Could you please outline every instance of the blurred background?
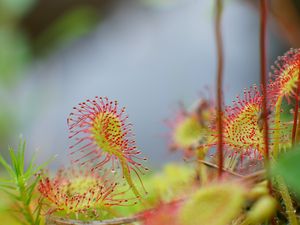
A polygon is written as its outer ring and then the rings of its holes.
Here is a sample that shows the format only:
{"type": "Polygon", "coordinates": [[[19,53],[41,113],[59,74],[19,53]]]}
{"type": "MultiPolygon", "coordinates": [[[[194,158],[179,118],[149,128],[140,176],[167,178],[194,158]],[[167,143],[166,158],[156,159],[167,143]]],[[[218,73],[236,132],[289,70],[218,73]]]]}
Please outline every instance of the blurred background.
{"type": "MultiPolygon", "coordinates": [[[[216,54],[214,34],[214,1],[200,0],[0,0],[0,151],[4,155],[9,145],[15,146],[21,133],[27,141],[29,151],[40,151],[38,160],[43,161],[53,155],[58,154],[53,166],[59,166],[66,163],[69,141],[66,121],[69,113],[76,104],[94,96],[107,96],[111,99],[117,99],[121,105],[126,106],[130,121],[133,123],[139,147],[149,159],[148,164],[149,168],[159,168],[162,163],[179,158],[168,152],[166,134],[168,130],[163,120],[174,117],[180,101],[189,106],[201,95],[205,87],[214,90],[216,67],[216,54]]],[[[227,104],[245,88],[259,81],[259,44],[258,40],[259,22],[259,14],[257,10],[257,0],[232,0],[225,2],[223,25],[225,52],[225,97],[227,104]]],[[[300,46],[300,32],[299,25],[300,0],[271,0],[270,5],[270,17],[268,25],[268,59],[271,64],[278,55],[282,55],[288,48],[300,46]]]]}

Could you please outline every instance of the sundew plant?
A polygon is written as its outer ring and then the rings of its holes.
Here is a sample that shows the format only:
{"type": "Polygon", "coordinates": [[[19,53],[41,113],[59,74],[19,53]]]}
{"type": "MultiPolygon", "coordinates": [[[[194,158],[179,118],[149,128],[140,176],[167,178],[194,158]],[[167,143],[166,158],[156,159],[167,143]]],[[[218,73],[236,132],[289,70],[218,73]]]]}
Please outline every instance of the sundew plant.
{"type": "Polygon", "coordinates": [[[248,87],[244,87],[230,105],[224,105],[223,77],[224,58],[222,36],[222,26],[223,0],[215,0],[215,29],[217,52],[217,69],[215,97],[201,97],[192,108],[182,107],[167,119],[166,124],[169,129],[168,140],[168,151],[181,151],[184,159],[182,164],[166,164],[162,171],[153,174],[147,167],[147,159],[136,142],[133,126],[125,110],[118,101],[98,96],[81,102],[72,109],[67,120],[69,143],[68,153],[71,163],[55,171],[49,171],[46,167],[49,162],[37,166],[34,155],[27,165],[25,161],[26,152],[25,143],[22,139],[17,150],[9,149],[9,161],[0,155],[0,163],[6,172],[0,180],[0,189],[7,197],[8,203],[7,210],[14,215],[18,223],[31,225],[52,224],[89,224],[106,225],[131,224],[154,225],[217,225],[286,224],[297,225],[300,221],[300,151],[299,147],[300,135],[299,103],[300,85],[300,49],[291,49],[277,59],[268,71],[266,64],[267,43],[266,32],[268,1],[260,0],[260,48],[261,82],[248,87]]]}

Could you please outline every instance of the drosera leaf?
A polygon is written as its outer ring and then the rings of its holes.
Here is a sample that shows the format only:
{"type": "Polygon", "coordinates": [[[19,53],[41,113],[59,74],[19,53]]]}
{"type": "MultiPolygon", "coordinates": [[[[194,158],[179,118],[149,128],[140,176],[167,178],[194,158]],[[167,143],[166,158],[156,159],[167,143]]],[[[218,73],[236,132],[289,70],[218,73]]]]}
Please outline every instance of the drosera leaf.
{"type": "Polygon", "coordinates": [[[41,179],[38,186],[38,190],[45,201],[45,203],[48,207],[48,214],[56,213],[60,213],[63,215],[68,215],[72,218],[76,219],[80,216],[93,219],[100,216],[103,220],[104,213],[107,212],[110,207],[124,206],[129,204],[135,204],[136,199],[129,199],[124,196],[125,192],[121,191],[117,188],[120,184],[114,180],[110,173],[102,171],[100,175],[99,171],[92,172],[88,166],[84,168],[71,168],[58,170],[54,177],[49,177],[47,174],[41,175],[41,179]]]}
{"type": "Polygon", "coordinates": [[[136,176],[143,186],[140,176],[144,174],[149,168],[144,167],[142,162],[146,160],[146,158],[141,156],[141,151],[137,148],[136,143],[135,136],[133,132],[132,124],[128,122],[128,117],[125,111],[125,107],[120,108],[118,102],[109,100],[107,97],[100,97],[96,96],[93,100],[89,99],[78,104],[78,106],[74,107],[68,119],[69,133],[69,138],[73,141],[69,148],[72,163],[77,163],[81,166],[92,166],[91,171],[98,170],[107,169],[114,173],[122,172],[124,177],[136,195],[136,197],[142,197],[133,182],[133,176],[136,176]]]}

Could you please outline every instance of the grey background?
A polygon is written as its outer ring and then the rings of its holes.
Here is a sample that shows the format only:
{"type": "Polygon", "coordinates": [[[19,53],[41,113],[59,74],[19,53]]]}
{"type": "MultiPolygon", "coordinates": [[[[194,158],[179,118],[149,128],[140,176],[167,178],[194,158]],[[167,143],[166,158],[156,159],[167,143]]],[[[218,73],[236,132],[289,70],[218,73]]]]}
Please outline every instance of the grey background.
{"type": "MultiPolygon", "coordinates": [[[[188,105],[195,101],[203,87],[208,86],[213,90],[215,81],[216,67],[216,52],[214,40],[213,19],[213,1],[201,0],[187,0],[174,3],[164,7],[150,6],[137,1],[121,1],[109,16],[92,33],[44,58],[36,61],[27,72],[28,78],[9,96],[19,115],[20,124],[18,132],[23,134],[27,141],[30,150],[40,149],[39,160],[42,161],[55,154],[60,156],[53,162],[54,167],[67,162],[68,134],[66,121],[71,109],[79,102],[97,95],[119,100],[120,104],[126,107],[131,121],[134,125],[138,145],[149,159],[148,165],[153,168],[157,168],[163,163],[170,160],[179,159],[179,155],[169,154],[167,150],[167,141],[164,137],[168,130],[162,121],[173,116],[179,101],[183,101],[188,105]]],[[[259,16],[255,10],[242,1],[232,1],[225,6],[223,25],[225,52],[225,97],[227,104],[246,87],[254,83],[258,83],[259,75],[259,44],[258,40],[259,16]]],[[[279,41],[270,30],[268,34],[270,46],[281,46],[279,41]]],[[[272,47],[268,54],[271,62],[280,49],[272,47]]]]}

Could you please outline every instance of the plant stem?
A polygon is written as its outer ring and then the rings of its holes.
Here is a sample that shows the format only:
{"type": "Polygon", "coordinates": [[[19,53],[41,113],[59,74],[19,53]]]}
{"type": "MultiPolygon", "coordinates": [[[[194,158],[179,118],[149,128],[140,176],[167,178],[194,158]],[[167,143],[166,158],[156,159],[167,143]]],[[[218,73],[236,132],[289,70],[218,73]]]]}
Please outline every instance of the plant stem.
{"type": "MultiPolygon", "coordinates": [[[[219,170],[219,166],[216,165],[212,163],[208,162],[207,161],[198,159],[198,163],[199,162],[204,165],[211,168],[219,170]]],[[[225,173],[227,174],[225,175],[231,175],[237,178],[241,178],[245,177],[241,175],[232,171],[228,170],[224,168],[221,170],[225,173]]]]}
{"type": "Polygon", "coordinates": [[[288,216],[289,224],[292,225],[298,225],[298,223],[294,208],[292,202],[292,200],[287,187],[284,182],[283,178],[278,176],[276,180],[277,180],[279,190],[282,197],[284,203],[286,207],[286,212],[288,216]]]}
{"type": "Polygon", "coordinates": [[[222,177],[223,167],[223,118],[222,120],[223,112],[222,106],[223,102],[223,93],[222,89],[223,81],[223,60],[224,62],[223,55],[223,45],[221,27],[221,20],[223,8],[223,5],[222,0],[216,0],[216,12],[215,31],[216,39],[218,63],[217,76],[217,116],[218,138],[218,144],[217,148],[218,154],[218,168],[219,166],[218,175],[220,179],[222,177]]]}
{"type": "Polygon", "coordinates": [[[295,101],[294,114],[294,118],[292,134],[292,143],[294,146],[296,139],[297,124],[298,118],[299,101],[300,85],[300,73],[298,73],[297,88],[297,90],[295,96],[295,101]]]}
{"type": "MultiPolygon", "coordinates": [[[[299,142],[300,140],[300,118],[298,121],[296,133],[296,142],[299,142]]],[[[299,112],[297,113],[299,114],[299,112]]],[[[299,117],[299,115],[297,116],[299,117]]]]}
{"type": "Polygon", "coordinates": [[[280,122],[281,110],[281,106],[283,97],[281,96],[280,96],[277,101],[275,107],[275,118],[274,125],[275,123],[274,132],[274,140],[273,155],[274,159],[278,159],[277,158],[279,151],[280,133],[280,126],[281,120],[280,122]]]}
{"type": "MultiPolygon", "coordinates": [[[[267,0],[260,0],[260,55],[261,73],[260,73],[262,89],[263,100],[262,105],[262,116],[264,127],[263,132],[264,130],[264,157],[265,167],[268,168],[269,166],[270,157],[269,150],[269,128],[268,119],[267,100],[268,100],[266,72],[267,62],[266,63],[267,58],[267,54],[266,53],[267,49],[266,42],[266,36],[267,14],[267,0]]],[[[268,179],[268,183],[269,193],[272,194],[272,186],[271,179],[268,179]]],[[[276,224],[272,217],[271,222],[272,224],[276,224]]]]}
{"type": "Polygon", "coordinates": [[[266,33],[267,13],[267,0],[260,0],[260,14],[261,12],[260,19],[261,17],[260,24],[260,51],[261,77],[262,90],[263,98],[262,111],[264,126],[264,130],[265,150],[265,156],[266,164],[268,164],[269,158],[269,126],[267,118],[268,114],[267,107],[267,102],[268,98],[267,94],[266,75],[266,33]]]}

